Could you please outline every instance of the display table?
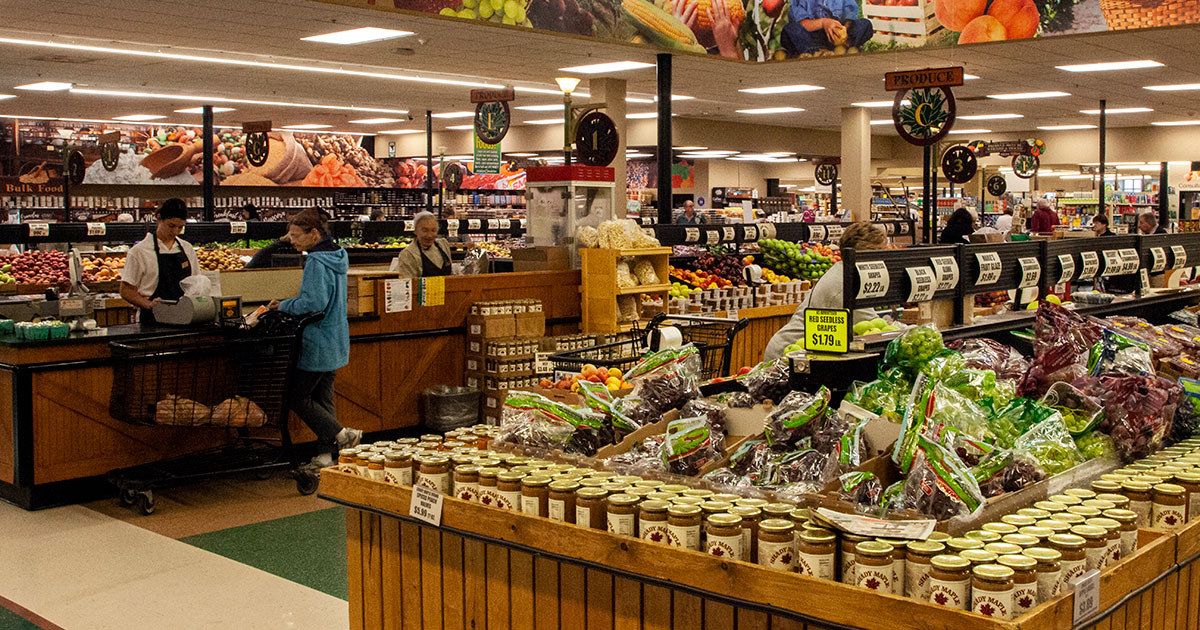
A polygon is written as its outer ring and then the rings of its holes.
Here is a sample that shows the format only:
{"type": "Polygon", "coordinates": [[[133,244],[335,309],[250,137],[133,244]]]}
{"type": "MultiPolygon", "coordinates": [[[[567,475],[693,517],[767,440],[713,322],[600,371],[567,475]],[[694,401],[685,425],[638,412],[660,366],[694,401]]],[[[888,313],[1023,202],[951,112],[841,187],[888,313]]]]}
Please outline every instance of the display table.
{"type": "MultiPolygon", "coordinates": [[[[1067,630],[1072,628],[1073,593],[1063,594],[1014,621],[1002,621],[904,598],[656,544],[445,497],[438,528],[408,516],[411,490],[331,470],[322,473],[320,496],[347,507],[347,543],[351,628],[646,628],[838,628],[936,630],[992,629],[1067,630]]],[[[1138,551],[1102,572],[1100,587],[1100,613],[1082,626],[1090,628],[1195,628],[1200,621],[1200,568],[1195,565],[1200,545],[1200,521],[1178,531],[1140,530],[1138,551]]]]}

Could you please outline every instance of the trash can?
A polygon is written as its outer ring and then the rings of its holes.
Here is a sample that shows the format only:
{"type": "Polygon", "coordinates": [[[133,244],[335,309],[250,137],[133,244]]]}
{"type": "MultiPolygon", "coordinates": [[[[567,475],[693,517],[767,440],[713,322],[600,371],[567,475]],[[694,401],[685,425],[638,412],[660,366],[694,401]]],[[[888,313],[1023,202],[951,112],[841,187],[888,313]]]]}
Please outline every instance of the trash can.
{"type": "Polygon", "coordinates": [[[422,394],[422,405],[424,413],[423,424],[431,430],[442,432],[474,425],[479,422],[481,393],[477,388],[441,385],[424,390],[422,394]]]}

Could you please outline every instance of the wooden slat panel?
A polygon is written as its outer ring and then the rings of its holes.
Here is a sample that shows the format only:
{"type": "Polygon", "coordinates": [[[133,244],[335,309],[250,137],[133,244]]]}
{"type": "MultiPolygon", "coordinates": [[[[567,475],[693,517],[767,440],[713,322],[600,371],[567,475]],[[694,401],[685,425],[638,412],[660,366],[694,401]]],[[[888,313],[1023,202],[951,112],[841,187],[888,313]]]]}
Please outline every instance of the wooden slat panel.
{"type": "Polygon", "coordinates": [[[421,568],[420,527],[414,524],[406,522],[401,522],[400,542],[401,552],[402,590],[401,597],[404,614],[402,620],[404,629],[420,629],[422,625],[422,590],[421,585],[422,577],[421,568]]]}
{"type": "Polygon", "coordinates": [[[363,571],[363,625],[365,630],[383,630],[383,613],[382,598],[383,586],[381,530],[382,529],[381,516],[364,512],[362,520],[362,538],[364,543],[362,563],[363,571]]]}
{"type": "Polygon", "coordinates": [[[363,610],[362,565],[363,543],[361,535],[361,521],[364,516],[364,512],[355,509],[345,508],[346,520],[348,585],[349,599],[349,626],[351,630],[363,630],[363,610]]]}
{"type": "Polygon", "coordinates": [[[535,630],[556,630],[560,627],[559,618],[559,564],[555,561],[539,556],[534,559],[535,581],[535,630]]]}
{"type": "Polygon", "coordinates": [[[703,601],[697,596],[688,594],[673,590],[672,595],[673,629],[678,630],[690,630],[703,627],[703,601]]]}
{"type": "Polygon", "coordinates": [[[769,621],[768,616],[764,613],[756,611],[744,609],[738,609],[736,617],[737,626],[737,630],[768,630],[769,626],[769,621]]]}
{"type": "Polygon", "coordinates": [[[441,542],[442,564],[443,627],[447,630],[460,630],[465,628],[464,569],[464,542],[463,537],[443,532],[441,542]]]}
{"type": "Polygon", "coordinates": [[[511,627],[509,609],[509,552],[507,548],[495,545],[487,545],[487,587],[487,630],[505,630],[511,627]]]}
{"type": "Polygon", "coordinates": [[[733,607],[729,605],[710,600],[704,600],[703,605],[704,630],[732,630],[735,626],[735,616],[733,607]]]}
{"type": "Polygon", "coordinates": [[[671,591],[665,588],[648,584],[643,586],[642,607],[643,611],[643,630],[671,630],[672,626],[671,599],[671,591]]]}
{"type": "Polygon", "coordinates": [[[511,627],[519,629],[533,628],[534,623],[534,596],[535,580],[533,562],[533,556],[528,553],[512,550],[509,557],[510,571],[511,601],[511,627]]]}
{"type": "Polygon", "coordinates": [[[583,628],[586,622],[587,600],[585,571],[581,566],[563,563],[559,567],[560,617],[561,628],[583,628]]]}
{"type": "MultiPolygon", "coordinates": [[[[1091,626],[1091,630],[1111,630],[1111,616],[1091,626]]],[[[774,628],[771,630],[775,630],[774,628]]]]}
{"type": "Polygon", "coordinates": [[[486,547],[484,543],[476,540],[466,539],[464,543],[464,587],[466,627],[471,630],[480,630],[486,627],[487,611],[486,547]]]}
{"type": "Polygon", "coordinates": [[[1141,613],[1141,601],[1140,597],[1136,597],[1129,600],[1125,608],[1125,630],[1136,630],[1140,627],[1141,613]]]}
{"type": "Polygon", "coordinates": [[[441,548],[441,533],[438,529],[421,526],[420,531],[421,555],[422,560],[421,567],[422,572],[421,589],[423,628],[440,628],[442,624],[442,608],[443,604],[442,593],[441,548]]]}
{"type": "Polygon", "coordinates": [[[1185,566],[1180,569],[1175,581],[1175,591],[1173,592],[1175,611],[1174,624],[1172,627],[1181,629],[1187,627],[1188,621],[1188,592],[1190,585],[1190,580],[1191,566],[1185,566]]]}
{"type": "Polygon", "coordinates": [[[1140,628],[1143,630],[1152,630],[1154,611],[1154,591],[1152,589],[1142,594],[1139,598],[1141,606],[1141,615],[1140,628]]]}
{"type": "Polygon", "coordinates": [[[1193,563],[1190,567],[1190,587],[1188,591],[1188,629],[1200,629],[1200,565],[1193,563]]]}
{"type": "Polygon", "coordinates": [[[586,575],[587,630],[613,630],[613,576],[605,572],[588,569],[586,575]]]}
{"type": "Polygon", "coordinates": [[[403,585],[401,567],[400,520],[385,517],[382,522],[381,535],[381,543],[383,548],[382,569],[382,579],[385,586],[382,594],[383,616],[384,627],[388,629],[401,628],[403,613],[401,590],[397,585],[403,585]]]}
{"type": "MultiPolygon", "coordinates": [[[[806,626],[802,623],[786,617],[770,616],[770,626],[771,630],[805,630],[806,626]]],[[[809,630],[818,630],[812,626],[808,626],[809,630]]]]}
{"type": "Polygon", "coordinates": [[[1110,616],[1111,630],[1125,630],[1126,626],[1127,609],[1127,605],[1121,607],[1114,611],[1110,616]]]}
{"type": "Polygon", "coordinates": [[[0,481],[12,484],[15,480],[14,457],[15,448],[13,430],[13,403],[12,389],[13,373],[6,369],[0,371],[0,392],[6,392],[5,396],[0,396],[0,481]]]}
{"type": "Polygon", "coordinates": [[[1169,576],[1160,583],[1161,589],[1156,588],[1156,608],[1161,611],[1161,621],[1156,623],[1155,627],[1170,630],[1175,630],[1176,599],[1178,594],[1178,573],[1169,576]]]}
{"type": "Polygon", "coordinates": [[[641,583],[628,579],[616,577],[614,581],[613,595],[614,599],[614,629],[619,630],[640,630],[641,626],[642,602],[642,587],[641,583]]]}

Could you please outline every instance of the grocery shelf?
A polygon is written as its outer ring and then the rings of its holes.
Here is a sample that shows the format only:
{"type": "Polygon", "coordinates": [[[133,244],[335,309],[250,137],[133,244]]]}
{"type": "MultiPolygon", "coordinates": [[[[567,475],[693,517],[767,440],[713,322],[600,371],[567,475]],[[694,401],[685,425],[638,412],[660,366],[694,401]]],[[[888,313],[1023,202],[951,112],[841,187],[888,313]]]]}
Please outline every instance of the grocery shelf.
{"type": "Polygon", "coordinates": [[[624,257],[643,256],[665,254],[670,255],[672,251],[672,247],[658,247],[656,248],[628,249],[622,249],[616,250],[617,255],[624,257]]]}
{"type": "Polygon", "coordinates": [[[620,288],[616,291],[618,295],[625,295],[662,292],[670,290],[671,286],[670,284],[657,284],[653,285],[642,285],[634,287],[624,288],[620,288]]]}

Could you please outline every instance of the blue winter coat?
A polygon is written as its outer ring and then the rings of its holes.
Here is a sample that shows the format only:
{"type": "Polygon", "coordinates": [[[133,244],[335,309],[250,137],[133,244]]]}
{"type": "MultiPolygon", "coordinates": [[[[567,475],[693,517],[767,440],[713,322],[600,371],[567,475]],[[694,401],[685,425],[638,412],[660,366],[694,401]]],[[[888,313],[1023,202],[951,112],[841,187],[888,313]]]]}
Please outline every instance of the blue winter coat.
{"type": "Polygon", "coordinates": [[[283,300],[278,309],[293,315],[301,315],[314,312],[324,312],[324,318],[318,323],[308,326],[303,333],[303,344],[298,363],[298,369],[313,372],[333,372],[349,363],[349,336],[347,316],[347,272],[349,267],[348,254],[344,249],[309,252],[303,272],[301,286],[297,297],[283,300]]]}

